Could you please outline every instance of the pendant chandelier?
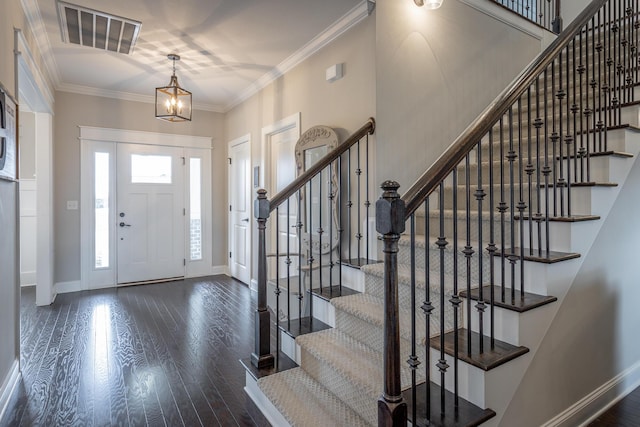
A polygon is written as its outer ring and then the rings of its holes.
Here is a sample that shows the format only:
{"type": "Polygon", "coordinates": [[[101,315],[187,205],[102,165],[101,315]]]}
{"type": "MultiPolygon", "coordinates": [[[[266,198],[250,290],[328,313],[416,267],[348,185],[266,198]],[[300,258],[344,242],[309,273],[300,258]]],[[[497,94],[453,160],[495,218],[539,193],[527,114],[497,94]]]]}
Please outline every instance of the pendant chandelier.
{"type": "Polygon", "coordinates": [[[192,115],[192,93],[180,87],[175,72],[175,63],[180,60],[180,56],[176,54],[168,54],[168,59],[173,61],[173,72],[168,86],[156,88],[155,93],[156,102],[155,113],[155,117],[164,120],[172,122],[191,121],[192,115]]]}

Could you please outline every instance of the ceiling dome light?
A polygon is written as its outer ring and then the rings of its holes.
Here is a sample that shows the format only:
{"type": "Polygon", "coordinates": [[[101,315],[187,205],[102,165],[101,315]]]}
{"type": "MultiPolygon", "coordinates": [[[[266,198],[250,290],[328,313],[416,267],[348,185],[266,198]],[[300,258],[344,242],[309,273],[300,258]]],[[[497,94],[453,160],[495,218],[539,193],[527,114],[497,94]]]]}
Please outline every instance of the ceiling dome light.
{"type": "Polygon", "coordinates": [[[175,62],[180,60],[180,56],[176,54],[170,54],[167,58],[173,61],[173,73],[168,86],[156,88],[155,93],[156,102],[155,117],[164,120],[174,122],[191,121],[192,117],[192,93],[180,87],[175,72],[175,62]]]}
{"type": "Polygon", "coordinates": [[[414,0],[415,4],[419,6],[425,6],[429,9],[438,9],[442,4],[444,0],[414,0]]]}

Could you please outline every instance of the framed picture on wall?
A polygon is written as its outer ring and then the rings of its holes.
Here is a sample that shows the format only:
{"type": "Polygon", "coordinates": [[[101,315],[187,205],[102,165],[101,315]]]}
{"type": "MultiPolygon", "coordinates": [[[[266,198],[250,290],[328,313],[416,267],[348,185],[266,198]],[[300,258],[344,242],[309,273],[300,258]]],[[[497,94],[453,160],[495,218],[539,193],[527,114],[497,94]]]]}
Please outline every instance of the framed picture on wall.
{"type": "Polygon", "coordinates": [[[17,174],[17,154],[16,131],[16,104],[12,97],[11,97],[0,83],[0,179],[16,180],[17,174]]]}

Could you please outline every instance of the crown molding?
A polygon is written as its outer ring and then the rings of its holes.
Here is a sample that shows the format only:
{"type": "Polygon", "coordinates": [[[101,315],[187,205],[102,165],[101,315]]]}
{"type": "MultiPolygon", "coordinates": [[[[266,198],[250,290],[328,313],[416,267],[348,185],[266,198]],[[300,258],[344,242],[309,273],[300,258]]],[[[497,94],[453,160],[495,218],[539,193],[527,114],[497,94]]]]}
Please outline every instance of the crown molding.
{"type": "Polygon", "coordinates": [[[59,72],[53,53],[50,41],[36,0],[20,0],[30,31],[34,38],[46,70],[45,73],[55,89],[60,85],[61,79],[59,72]]]}
{"type": "MultiPolygon", "coordinates": [[[[375,0],[362,0],[359,4],[301,48],[250,85],[225,106],[203,103],[193,103],[193,109],[220,113],[225,113],[254,95],[274,81],[317,52],[354,26],[358,24],[372,13],[375,7],[375,0]]],[[[20,0],[28,23],[36,41],[37,46],[40,51],[49,78],[55,90],[72,93],[155,104],[155,100],[153,96],[103,89],[72,84],[62,82],[40,11],[36,0],[20,0]]]]}
{"type": "Polygon", "coordinates": [[[349,12],[301,48],[260,78],[250,85],[228,104],[224,107],[225,113],[248,99],[255,94],[317,52],[354,26],[370,15],[375,7],[375,3],[370,0],[363,0],[349,12]]]}
{"type": "MultiPolygon", "coordinates": [[[[152,95],[145,95],[128,92],[117,91],[105,89],[65,83],[61,83],[57,89],[58,91],[83,95],[103,97],[117,99],[127,101],[139,102],[151,104],[155,104],[155,97],[152,95]]],[[[226,112],[219,106],[210,104],[193,102],[193,110],[199,110],[220,113],[226,112]]]]}

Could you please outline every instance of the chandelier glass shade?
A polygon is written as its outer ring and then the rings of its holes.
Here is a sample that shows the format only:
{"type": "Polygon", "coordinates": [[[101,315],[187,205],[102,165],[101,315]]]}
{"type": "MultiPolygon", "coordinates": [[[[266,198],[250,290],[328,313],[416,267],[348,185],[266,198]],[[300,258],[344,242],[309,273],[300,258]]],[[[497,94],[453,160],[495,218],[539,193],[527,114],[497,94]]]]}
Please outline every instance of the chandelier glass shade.
{"type": "Polygon", "coordinates": [[[180,56],[171,53],[167,58],[173,61],[173,72],[168,86],[160,87],[156,88],[155,93],[155,117],[164,120],[172,122],[191,121],[192,117],[192,93],[179,86],[177,77],[175,73],[175,62],[180,60],[180,56]]]}

